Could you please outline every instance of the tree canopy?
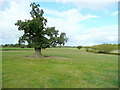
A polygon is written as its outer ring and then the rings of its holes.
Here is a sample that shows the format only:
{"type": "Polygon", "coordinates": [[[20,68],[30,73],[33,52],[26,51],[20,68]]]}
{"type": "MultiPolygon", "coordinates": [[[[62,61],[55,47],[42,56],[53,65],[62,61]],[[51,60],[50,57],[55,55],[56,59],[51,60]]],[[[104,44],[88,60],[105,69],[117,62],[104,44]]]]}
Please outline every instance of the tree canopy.
{"type": "Polygon", "coordinates": [[[80,50],[82,47],[83,46],[78,46],[76,47],[80,50]]]}
{"type": "Polygon", "coordinates": [[[40,5],[39,4],[31,3],[30,6],[33,9],[30,12],[32,19],[30,20],[31,19],[27,20],[25,18],[25,21],[19,20],[14,24],[18,26],[18,30],[23,30],[24,32],[23,36],[20,37],[19,40],[20,45],[21,43],[25,43],[26,40],[28,44],[28,45],[35,48],[36,56],[41,56],[41,49],[44,48],[44,49],[49,47],[54,46],[54,48],[57,44],[61,44],[59,45],[63,44],[64,45],[67,41],[68,40],[65,33],[61,33],[59,37],[59,31],[54,28],[56,27],[49,27],[46,25],[47,21],[46,17],[45,19],[43,15],[44,13],[43,9],[39,9],[40,5]]]}
{"type": "Polygon", "coordinates": [[[61,33],[60,36],[59,38],[58,36],[58,42],[61,47],[61,44],[64,46],[68,39],[69,38],[67,38],[65,33],[61,33]]]}

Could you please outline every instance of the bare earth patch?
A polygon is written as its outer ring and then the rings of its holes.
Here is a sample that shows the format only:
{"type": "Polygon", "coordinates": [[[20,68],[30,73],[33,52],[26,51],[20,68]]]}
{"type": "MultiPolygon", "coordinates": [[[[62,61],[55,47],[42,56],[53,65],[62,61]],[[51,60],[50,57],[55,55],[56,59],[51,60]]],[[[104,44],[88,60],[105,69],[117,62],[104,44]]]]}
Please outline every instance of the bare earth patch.
{"type": "Polygon", "coordinates": [[[43,57],[46,59],[58,59],[65,60],[69,60],[69,58],[63,57],[43,57]]]}
{"type": "Polygon", "coordinates": [[[53,59],[66,60],[70,60],[70,58],[64,57],[58,57],[50,56],[38,57],[30,56],[26,56],[32,59],[53,59]]]}

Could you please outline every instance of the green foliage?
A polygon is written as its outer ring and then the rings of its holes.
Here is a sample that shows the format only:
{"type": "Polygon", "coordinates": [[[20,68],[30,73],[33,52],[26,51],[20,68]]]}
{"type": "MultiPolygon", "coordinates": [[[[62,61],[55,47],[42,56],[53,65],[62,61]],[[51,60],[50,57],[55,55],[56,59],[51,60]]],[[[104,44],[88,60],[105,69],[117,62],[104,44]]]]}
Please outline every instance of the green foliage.
{"type": "Polygon", "coordinates": [[[46,34],[47,35],[48,35],[50,39],[49,40],[52,47],[56,47],[56,46],[58,43],[58,34],[59,36],[58,32],[60,31],[56,30],[55,31],[55,27],[47,27],[45,32],[46,34]]]}
{"type": "Polygon", "coordinates": [[[1,46],[3,47],[19,47],[21,46],[17,43],[18,44],[7,44],[1,46]]]}
{"type": "Polygon", "coordinates": [[[64,47],[65,44],[68,40],[68,38],[67,38],[65,33],[61,33],[60,35],[61,36],[57,38],[58,40],[59,45],[61,46],[62,43],[64,47]]]}
{"type": "Polygon", "coordinates": [[[76,47],[80,50],[82,47],[83,46],[78,46],[76,47]]]}
{"type": "MultiPolygon", "coordinates": [[[[46,28],[47,19],[45,19],[43,15],[44,13],[43,9],[39,9],[40,5],[39,4],[31,3],[30,6],[32,9],[30,12],[32,18],[31,20],[27,20],[23,21],[19,20],[14,24],[18,26],[18,30],[23,30],[24,32],[23,36],[20,37],[19,40],[20,45],[21,43],[25,43],[26,40],[27,42],[29,47],[39,48],[38,49],[44,48],[44,49],[49,47],[51,46],[55,46],[57,45],[59,40],[58,39],[58,32],[60,31],[56,30],[55,31],[55,27],[48,27],[46,28]]],[[[63,38],[62,36],[62,39],[66,39],[64,38],[65,36],[65,34],[63,38]]],[[[65,42],[64,43],[65,45],[65,42]]]]}
{"type": "Polygon", "coordinates": [[[93,50],[98,52],[99,53],[109,53],[114,50],[117,50],[118,49],[118,45],[116,44],[102,44],[100,45],[96,45],[92,46],[92,48],[93,50]]]}
{"type": "Polygon", "coordinates": [[[86,46],[84,47],[86,50],[87,53],[91,47],[90,46],[86,46]]]}

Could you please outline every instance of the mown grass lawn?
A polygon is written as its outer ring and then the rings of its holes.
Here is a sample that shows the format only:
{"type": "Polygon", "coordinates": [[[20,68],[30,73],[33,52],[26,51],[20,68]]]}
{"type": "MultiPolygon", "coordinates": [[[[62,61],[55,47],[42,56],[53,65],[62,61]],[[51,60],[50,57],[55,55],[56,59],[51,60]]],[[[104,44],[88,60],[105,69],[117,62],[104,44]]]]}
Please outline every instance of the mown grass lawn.
{"type": "Polygon", "coordinates": [[[42,51],[45,56],[50,56],[52,57],[40,58],[29,58],[28,56],[34,55],[34,51],[8,51],[3,51],[2,64],[2,80],[2,87],[5,88],[97,88],[117,88],[118,86],[118,56],[116,55],[101,54],[89,53],[84,52],[84,50],[70,49],[46,49],[42,51]]]}

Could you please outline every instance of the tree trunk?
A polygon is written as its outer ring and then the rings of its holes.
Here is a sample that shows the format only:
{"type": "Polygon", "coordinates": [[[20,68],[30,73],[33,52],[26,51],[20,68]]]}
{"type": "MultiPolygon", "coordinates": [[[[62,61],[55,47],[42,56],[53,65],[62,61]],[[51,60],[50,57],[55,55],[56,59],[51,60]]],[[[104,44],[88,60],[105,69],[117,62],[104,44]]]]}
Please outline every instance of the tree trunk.
{"type": "Polygon", "coordinates": [[[34,48],[35,50],[35,57],[44,57],[41,52],[41,48],[34,48]]]}

